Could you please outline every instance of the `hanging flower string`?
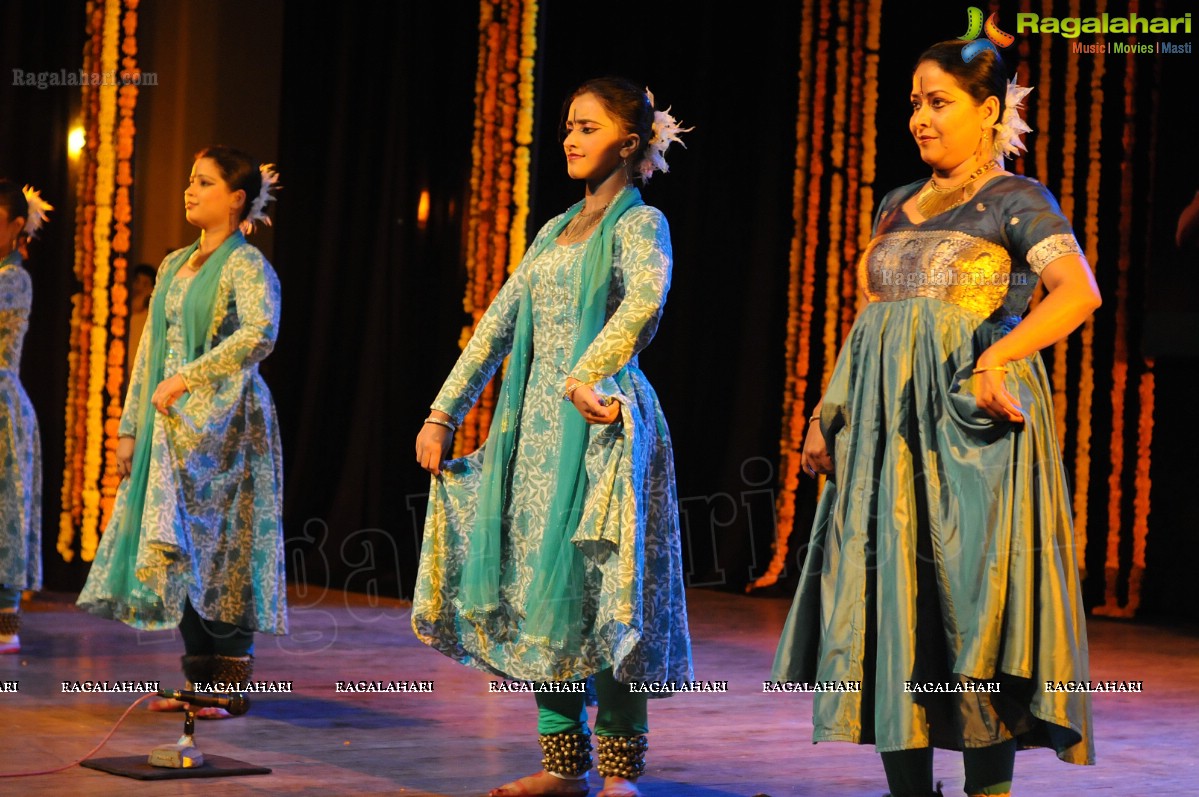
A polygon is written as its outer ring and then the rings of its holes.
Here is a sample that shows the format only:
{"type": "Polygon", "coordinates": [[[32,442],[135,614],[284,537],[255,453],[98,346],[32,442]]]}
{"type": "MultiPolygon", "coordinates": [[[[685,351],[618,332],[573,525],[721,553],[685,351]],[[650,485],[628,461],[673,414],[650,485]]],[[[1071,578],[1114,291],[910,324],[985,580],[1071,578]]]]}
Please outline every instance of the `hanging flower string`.
{"type": "MultiPolygon", "coordinates": [[[[1093,424],[1092,412],[1095,381],[1093,354],[1095,325],[1093,316],[1085,320],[1080,336],[1081,349],[1074,460],[1074,520],[1076,548],[1079,553],[1080,573],[1085,578],[1087,570],[1085,562],[1088,536],[1089,512],[1089,488],[1091,476],[1091,443],[1093,424]]],[[[1099,203],[1101,192],[1102,162],[1096,158],[1088,158],[1084,223],[1085,255],[1093,269],[1099,270],[1103,265],[1098,245],[1099,237],[1099,203]]],[[[1089,88],[1090,110],[1088,152],[1099,152],[1102,145],[1104,94],[1103,83],[1106,71],[1106,59],[1096,59],[1091,63],[1092,69],[1089,88]]],[[[1106,8],[1106,0],[1099,0],[1098,12],[1102,13],[1106,8]]],[[[1101,33],[1096,39],[1100,44],[1105,40],[1101,33]]]]}
{"type": "MultiPolygon", "coordinates": [[[[92,87],[85,82],[81,90],[85,141],[77,185],[74,273],[84,289],[73,296],[68,361],[68,385],[64,427],[65,435],[64,467],[58,540],[56,547],[64,561],[71,562],[75,554],[73,546],[76,528],[82,516],[82,455],[86,436],[85,415],[82,405],[86,396],[86,382],[80,385],[80,374],[86,379],[85,361],[90,299],[87,290],[90,280],[91,253],[93,246],[94,207],[87,199],[93,192],[95,171],[96,123],[98,115],[98,87],[92,87]]],[[[85,72],[94,72],[99,59],[100,37],[103,21],[103,8],[93,0],[88,0],[86,8],[87,24],[85,30],[88,37],[83,49],[83,68],[85,72]]]]}
{"type": "MultiPolygon", "coordinates": [[[[483,313],[519,261],[527,245],[526,229],[529,213],[530,147],[532,143],[535,102],[534,85],[538,5],[532,0],[480,0],[479,68],[476,77],[475,117],[466,246],[467,281],[463,304],[470,318],[460,334],[460,346],[464,348],[483,313]]],[[[496,398],[496,384],[494,380],[485,387],[477,404],[468,414],[454,438],[454,456],[476,449],[483,441],[490,426],[496,398]]]]}
{"type": "Polygon", "coordinates": [[[72,561],[77,548],[85,562],[93,559],[101,530],[108,520],[119,479],[115,471],[115,453],[124,379],[127,302],[127,256],[130,246],[132,167],[135,110],[137,96],[136,33],[138,0],[89,0],[86,7],[87,26],[83,70],[121,76],[120,87],[111,81],[82,87],[85,141],[77,189],[75,267],[81,290],[72,299],[65,431],[65,458],[57,550],[64,561],[72,561]]]}
{"type": "Polygon", "coordinates": [[[805,0],[801,17],[799,95],[797,122],[796,166],[793,194],[793,217],[795,228],[790,251],[790,270],[782,433],[780,441],[780,488],[776,503],[776,533],[771,560],[765,572],[745,588],[747,592],[776,583],[786,564],[790,537],[794,528],[802,443],[807,426],[806,405],[810,352],[811,322],[815,289],[815,246],[818,236],[821,179],[823,175],[822,150],[825,127],[824,109],[827,83],[828,33],[831,12],[827,0],[805,0]],[[810,23],[818,1],[820,5],[817,31],[810,23]],[[809,58],[815,45],[815,56],[809,58]]]}
{"type": "MultiPolygon", "coordinates": [[[[111,278],[113,203],[116,175],[115,133],[117,104],[117,86],[106,82],[99,88],[99,135],[94,203],[95,207],[94,250],[91,292],[92,298],[86,403],[86,431],[82,490],[83,510],[80,526],[80,541],[82,556],[87,562],[98,544],[101,510],[100,482],[104,459],[104,390],[106,382],[108,327],[110,313],[109,290],[111,278]]],[[[118,66],[120,19],[122,9],[120,0],[105,0],[100,64],[101,72],[115,74],[118,66]]]]}

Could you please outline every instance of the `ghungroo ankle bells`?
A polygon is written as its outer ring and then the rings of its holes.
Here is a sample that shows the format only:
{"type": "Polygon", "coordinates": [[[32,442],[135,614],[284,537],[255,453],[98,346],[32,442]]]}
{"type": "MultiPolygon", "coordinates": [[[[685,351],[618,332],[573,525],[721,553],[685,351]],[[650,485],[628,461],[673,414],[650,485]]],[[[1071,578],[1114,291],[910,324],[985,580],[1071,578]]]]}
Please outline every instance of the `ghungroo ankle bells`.
{"type": "Polygon", "coordinates": [[[542,764],[545,771],[553,774],[574,777],[585,775],[590,770],[592,763],[591,752],[592,748],[589,735],[577,733],[561,733],[538,736],[544,755],[542,764]]]}
{"type": "Polygon", "coordinates": [[[239,658],[218,655],[214,655],[212,680],[217,683],[230,684],[245,684],[250,682],[253,670],[253,657],[239,658]]]}
{"type": "Polygon", "coordinates": [[[598,736],[598,771],[601,776],[634,779],[644,774],[645,768],[645,754],[648,748],[648,738],[644,735],[626,737],[610,736],[598,736]]]}

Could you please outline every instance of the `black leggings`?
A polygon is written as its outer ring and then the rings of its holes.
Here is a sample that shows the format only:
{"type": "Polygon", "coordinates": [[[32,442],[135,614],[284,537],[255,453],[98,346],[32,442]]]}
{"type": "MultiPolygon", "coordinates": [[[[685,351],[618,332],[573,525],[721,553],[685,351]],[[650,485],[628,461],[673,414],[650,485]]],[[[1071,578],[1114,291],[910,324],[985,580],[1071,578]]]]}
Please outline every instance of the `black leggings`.
{"type": "Polygon", "coordinates": [[[187,655],[217,655],[235,658],[242,658],[253,654],[253,632],[229,623],[207,620],[201,617],[187,599],[179,626],[187,655]]]}

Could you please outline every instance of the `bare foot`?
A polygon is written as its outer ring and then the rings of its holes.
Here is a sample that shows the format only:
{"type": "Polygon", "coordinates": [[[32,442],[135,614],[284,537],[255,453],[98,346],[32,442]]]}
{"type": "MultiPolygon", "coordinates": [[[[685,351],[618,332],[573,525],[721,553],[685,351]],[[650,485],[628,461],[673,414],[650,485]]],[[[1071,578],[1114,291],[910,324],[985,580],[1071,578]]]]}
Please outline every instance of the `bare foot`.
{"type": "Polygon", "coordinates": [[[215,720],[232,718],[233,715],[223,708],[217,707],[206,707],[198,709],[195,716],[200,719],[215,720]]]}
{"type": "Polygon", "coordinates": [[[614,776],[605,778],[605,787],[596,797],[640,797],[641,794],[637,788],[635,782],[619,777],[614,776]]]}
{"type": "Polygon", "coordinates": [[[590,790],[585,777],[565,779],[549,774],[543,770],[535,775],[527,776],[492,790],[488,793],[488,797],[522,797],[540,795],[547,797],[586,797],[590,790]]]}

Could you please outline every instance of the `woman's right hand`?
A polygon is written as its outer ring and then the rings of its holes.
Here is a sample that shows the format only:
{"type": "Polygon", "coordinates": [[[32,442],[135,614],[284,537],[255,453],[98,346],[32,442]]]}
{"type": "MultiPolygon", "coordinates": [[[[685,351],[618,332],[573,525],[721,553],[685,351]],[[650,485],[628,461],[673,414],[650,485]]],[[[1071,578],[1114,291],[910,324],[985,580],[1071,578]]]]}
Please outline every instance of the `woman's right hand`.
{"type": "Polygon", "coordinates": [[[818,474],[832,475],[835,465],[827,448],[818,418],[809,422],[801,457],[801,466],[806,474],[814,478],[818,474]]]}
{"type": "MultiPolygon", "coordinates": [[[[433,475],[440,475],[441,465],[449,456],[453,442],[454,430],[440,424],[425,422],[416,440],[416,458],[421,467],[433,475]]],[[[452,421],[445,413],[434,411],[431,416],[446,421],[452,421]]]]}
{"type": "Polygon", "coordinates": [[[123,436],[118,439],[116,450],[116,466],[118,475],[123,479],[130,475],[132,466],[132,460],[135,450],[135,438],[131,436],[123,436]]]}

